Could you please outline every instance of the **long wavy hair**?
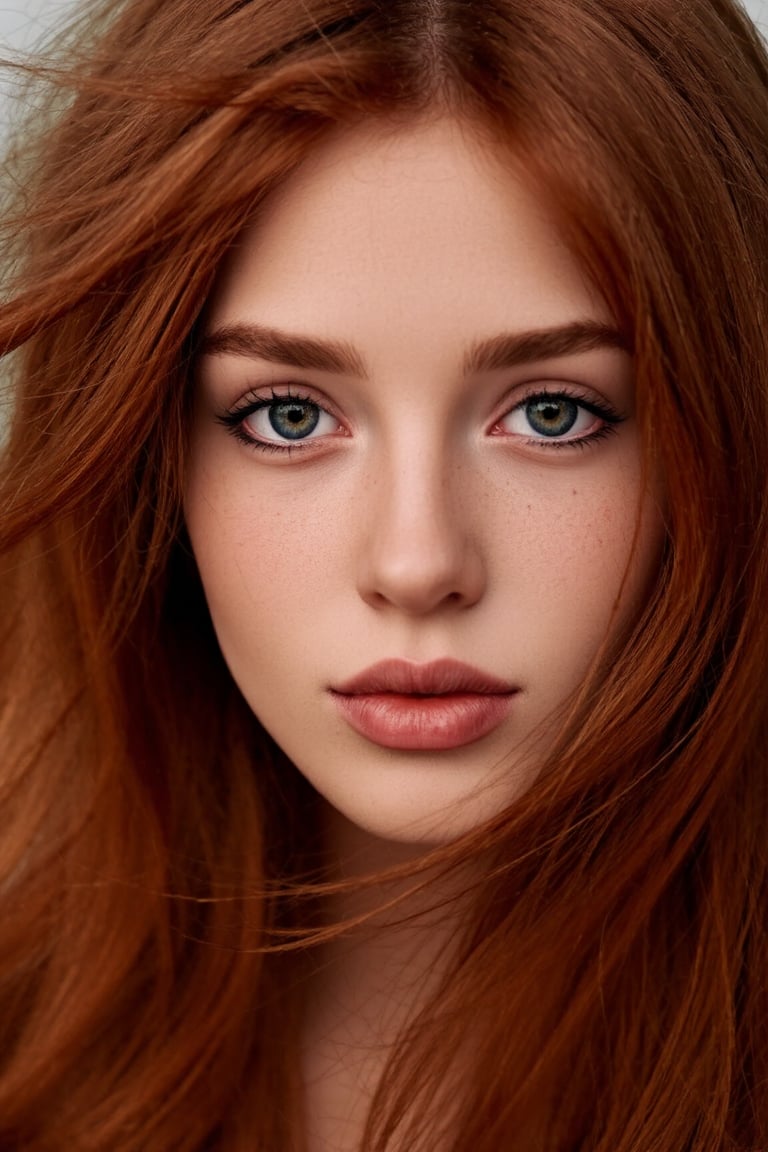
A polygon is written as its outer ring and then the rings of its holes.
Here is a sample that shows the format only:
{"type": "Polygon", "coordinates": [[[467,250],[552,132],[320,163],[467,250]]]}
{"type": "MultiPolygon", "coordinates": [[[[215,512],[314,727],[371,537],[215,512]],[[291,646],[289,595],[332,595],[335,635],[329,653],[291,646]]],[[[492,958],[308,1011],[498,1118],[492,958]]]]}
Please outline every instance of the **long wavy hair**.
{"type": "Polygon", "coordinates": [[[13,400],[0,480],[0,813],[0,1148],[33,1152],[280,1152],[302,1148],[297,1034],[301,1007],[292,960],[321,935],[314,912],[323,881],[314,831],[315,797],[241,700],[216,645],[181,515],[195,327],[223,255],[273,190],[330,130],[374,116],[405,122],[439,107],[470,121],[521,164],[632,345],[646,464],[663,477],[667,541],[657,580],[619,653],[585,684],[547,769],[524,797],[486,826],[426,858],[445,869],[484,859],[454,964],[394,1049],[368,1115],[364,1149],[447,1152],[765,1152],[768,1139],[768,63],[756,30],[732,0],[127,0],[97,5],[61,54],[26,66],[54,107],[29,136],[6,211],[6,294],[0,326],[13,400]],[[450,1130],[441,1124],[445,1084],[453,1084],[450,1130]]]}

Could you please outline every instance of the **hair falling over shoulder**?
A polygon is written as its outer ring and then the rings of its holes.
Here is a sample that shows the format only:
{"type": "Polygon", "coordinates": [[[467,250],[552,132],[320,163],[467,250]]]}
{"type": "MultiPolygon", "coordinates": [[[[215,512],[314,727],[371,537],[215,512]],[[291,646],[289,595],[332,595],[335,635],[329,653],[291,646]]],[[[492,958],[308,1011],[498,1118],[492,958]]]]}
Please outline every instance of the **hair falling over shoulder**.
{"type": "Polygon", "coordinates": [[[311,931],[312,795],[242,702],[218,650],[180,516],[195,326],[224,253],[265,197],[333,129],[369,117],[413,118],[444,107],[476,124],[534,180],[633,345],[646,457],[663,475],[667,542],[658,581],[622,649],[577,700],[549,773],[494,823],[435,854],[442,868],[482,855],[485,873],[455,966],[392,1056],[369,1117],[363,1149],[428,1152],[756,1152],[768,1149],[768,611],[768,60],[754,28],[731,0],[192,0],[127,0],[98,7],[76,49],[30,68],[59,104],[29,149],[7,217],[7,288],[0,333],[15,391],[2,469],[0,707],[0,1148],[28,1152],[278,1152],[299,1147],[291,1118],[299,1108],[291,966],[311,931]],[[450,1138],[438,1137],[441,1093],[462,1053],[450,1138]]]}

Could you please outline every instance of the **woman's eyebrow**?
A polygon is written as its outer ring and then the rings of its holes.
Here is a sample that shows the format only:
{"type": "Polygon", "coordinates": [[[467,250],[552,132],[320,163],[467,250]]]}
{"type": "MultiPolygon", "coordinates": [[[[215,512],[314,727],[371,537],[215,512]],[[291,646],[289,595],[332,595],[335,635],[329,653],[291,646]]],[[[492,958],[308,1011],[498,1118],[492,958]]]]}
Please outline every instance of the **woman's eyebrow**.
{"type": "MultiPolygon", "coordinates": [[[[272,327],[238,321],[219,328],[203,337],[199,349],[200,355],[232,355],[261,359],[306,370],[315,370],[367,378],[368,374],[364,359],[350,343],[294,334],[272,327]]],[[[605,347],[630,351],[628,342],[616,328],[598,321],[585,320],[550,328],[499,334],[472,344],[464,357],[463,370],[465,375],[510,368],[522,364],[605,347]]]]}
{"type": "Polygon", "coordinates": [[[512,368],[518,365],[606,347],[630,351],[629,343],[617,328],[599,321],[585,320],[545,329],[537,329],[515,333],[503,333],[473,344],[468,351],[464,361],[464,372],[467,376],[477,373],[512,368]]]}
{"type": "Polygon", "coordinates": [[[317,370],[365,378],[367,374],[365,363],[354,347],[345,342],[292,334],[272,327],[242,322],[222,326],[203,337],[199,350],[201,355],[217,355],[226,354],[261,359],[306,370],[317,370]]]}

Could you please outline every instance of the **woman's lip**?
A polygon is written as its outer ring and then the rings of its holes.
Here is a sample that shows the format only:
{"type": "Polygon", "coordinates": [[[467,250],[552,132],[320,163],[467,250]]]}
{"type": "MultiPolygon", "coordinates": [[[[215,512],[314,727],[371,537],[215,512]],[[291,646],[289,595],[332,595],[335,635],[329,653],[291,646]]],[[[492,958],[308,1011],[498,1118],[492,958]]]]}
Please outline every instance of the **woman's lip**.
{"type": "Polygon", "coordinates": [[[443,658],[428,663],[420,664],[401,659],[382,660],[341,683],[331,686],[333,692],[346,696],[363,695],[367,696],[390,693],[406,696],[434,696],[488,694],[499,694],[506,695],[516,690],[515,686],[473,666],[450,658],[443,658]]]}
{"type": "Polygon", "coordinates": [[[459,692],[428,696],[386,692],[347,694],[332,690],[331,695],[340,714],[356,732],[374,743],[386,748],[415,751],[452,749],[477,741],[492,732],[507,716],[515,693],[459,692]]]}

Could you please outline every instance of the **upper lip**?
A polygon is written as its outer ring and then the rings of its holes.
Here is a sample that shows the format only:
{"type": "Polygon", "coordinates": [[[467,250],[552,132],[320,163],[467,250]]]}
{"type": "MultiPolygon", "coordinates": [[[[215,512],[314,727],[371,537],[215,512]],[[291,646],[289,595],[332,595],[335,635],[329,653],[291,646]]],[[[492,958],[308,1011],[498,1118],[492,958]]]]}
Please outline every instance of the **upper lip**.
{"type": "Polygon", "coordinates": [[[466,693],[495,694],[508,694],[517,690],[515,686],[477,668],[450,658],[444,658],[429,663],[419,664],[400,659],[382,660],[332,688],[337,693],[345,695],[359,695],[391,692],[407,695],[436,695],[466,693]]]}

